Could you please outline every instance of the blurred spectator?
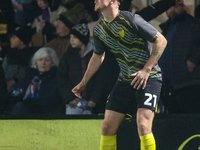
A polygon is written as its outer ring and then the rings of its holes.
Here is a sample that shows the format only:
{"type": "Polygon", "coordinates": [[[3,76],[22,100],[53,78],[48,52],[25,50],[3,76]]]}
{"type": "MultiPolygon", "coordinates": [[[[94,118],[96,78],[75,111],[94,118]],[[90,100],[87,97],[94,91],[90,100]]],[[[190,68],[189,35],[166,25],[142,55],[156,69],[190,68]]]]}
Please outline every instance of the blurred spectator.
{"type": "Polygon", "coordinates": [[[81,4],[77,4],[75,7],[65,12],[64,12],[57,17],[57,20],[55,24],[57,37],[45,45],[46,47],[50,47],[54,49],[59,59],[60,60],[63,55],[67,50],[70,45],[69,38],[70,29],[75,25],[79,23],[80,19],[81,12],[84,10],[84,6],[81,4]]]}
{"type": "Polygon", "coordinates": [[[14,12],[15,19],[15,23],[21,26],[25,26],[29,23],[32,23],[33,19],[32,15],[30,15],[32,14],[25,11],[31,11],[27,9],[31,9],[32,7],[32,0],[11,0],[14,8],[15,14],[14,12]]]}
{"type": "Polygon", "coordinates": [[[6,54],[6,52],[9,48],[10,46],[9,39],[8,28],[8,24],[7,24],[5,19],[0,9],[0,65],[2,65],[3,60],[6,54]]]}
{"type": "Polygon", "coordinates": [[[7,27],[8,33],[10,33],[12,29],[14,22],[14,10],[11,0],[0,0],[0,12],[2,16],[2,17],[7,25],[7,27]]]}
{"type": "Polygon", "coordinates": [[[10,39],[10,45],[11,49],[9,49],[6,55],[2,65],[5,73],[5,75],[7,82],[7,87],[9,90],[11,86],[12,87],[14,83],[18,82],[19,79],[23,78],[24,74],[25,68],[26,67],[28,66],[32,56],[35,52],[35,49],[33,48],[28,47],[28,45],[30,41],[32,36],[32,32],[31,28],[27,26],[25,27],[18,27],[20,26],[16,27],[11,38],[10,39]]]}
{"type": "Polygon", "coordinates": [[[3,69],[1,65],[0,66],[0,114],[4,114],[5,110],[6,112],[8,108],[8,95],[6,81],[3,69]]]}
{"type": "Polygon", "coordinates": [[[2,65],[4,57],[5,57],[6,53],[10,46],[9,39],[9,34],[10,34],[13,27],[14,21],[14,11],[11,0],[0,0],[0,65],[2,65]]]}
{"type": "Polygon", "coordinates": [[[35,18],[33,23],[32,26],[34,28],[36,28],[36,32],[41,32],[43,35],[43,43],[45,44],[50,41],[55,37],[53,33],[55,32],[55,29],[54,24],[56,21],[57,16],[63,12],[65,12],[67,10],[64,6],[60,5],[60,1],[58,0],[36,0],[37,4],[38,5],[40,9],[36,14],[38,14],[35,18]]]}
{"type": "Polygon", "coordinates": [[[89,13],[90,15],[91,13],[91,15],[93,19],[93,20],[97,20],[98,18],[98,13],[94,11],[94,0],[62,0],[63,5],[68,9],[69,9],[73,8],[76,4],[81,3],[83,4],[85,8],[89,13]]]}
{"type": "Polygon", "coordinates": [[[109,74],[105,68],[108,66],[103,65],[99,71],[94,75],[92,79],[89,83],[86,88],[82,93],[82,100],[76,97],[71,91],[76,84],[80,82],[87,68],[90,59],[93,53],[94,46],[93,42],[89,41],[89,31],[88,27],[84,24],[78,24],[71,29],[70,36],[70,42],[72,47],[69,47],[68,51],[64,54],[59,65],[58,70],[58,77],[57,75],[58,81],[59,91],[62,99],[66,106],[66,114],[85,114],[100,113],[104,113],[105,105],[107,98],[108,94],[111,89],[107,90],[109,86],[115,83],[117,75],[112,78],[108,80],[109,74]]]}
{"type": "Polygon", "coordinates": [[[12,115],[38,114],[50,114],[54,113],[55,109],[56,109],[60,101],[57,89],[56,72],[59,61],[55,52],[53,49],[47,47],[43,47],[38,50],[34,55],[32,59],[32,63],[31,68],[26,69],[26,76],[17,84],[16,84],[11,92],[11,104],[15,104],[11,112],[12,115]]]}
{"type": "Polygon", "coordinates": [[[200,91],[199,93],[200,85],[200,64],[199,66],[200,60],[200,37],[198,33],[200,33],[200,25],[199,20],[190,15],[186,12],[185,7],[183,0],[181,0],[174,6],[167,10],[167,15],[169,18],[166,22],[160,25],[163,32],[163,34],[166,38],[168,42],[167,46],[159,62],[163,73],[164,88],[163,89],[163,99],[167,108],[168,108],[169,113],[199,113],[200,111],[199,106],[200,108],[200,91]]]}

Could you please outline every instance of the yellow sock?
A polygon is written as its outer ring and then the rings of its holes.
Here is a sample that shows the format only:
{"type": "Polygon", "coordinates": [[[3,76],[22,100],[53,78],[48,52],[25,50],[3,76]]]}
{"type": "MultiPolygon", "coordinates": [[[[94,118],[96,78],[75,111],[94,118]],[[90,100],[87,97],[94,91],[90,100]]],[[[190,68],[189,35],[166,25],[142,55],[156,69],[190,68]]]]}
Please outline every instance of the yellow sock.
{"type": "Polygon", "coordinates": [[[101,135],[100,148],[100,150],[116,150],[116,135],[112,136],[107,136],[101,135]]]}
{"type": "Polygon", "coordinates": [[[140,144],[141,148],[139,149],[144,150],[156,150],[156,145],[154,137],[152,133],[142,136],[140,136],[140,144]]]}

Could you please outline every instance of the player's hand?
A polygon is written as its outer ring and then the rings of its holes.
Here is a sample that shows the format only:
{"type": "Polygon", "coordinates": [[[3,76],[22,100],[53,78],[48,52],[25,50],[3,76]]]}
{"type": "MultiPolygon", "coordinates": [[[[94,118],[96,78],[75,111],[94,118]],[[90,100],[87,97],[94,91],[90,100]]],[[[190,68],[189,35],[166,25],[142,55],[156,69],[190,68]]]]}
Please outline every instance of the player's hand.
{"type": "Polygon", "coordinates": [[[194,63],[189,60],[187,60],[186,64],[187,62],[187,67],[189,72],[193,72],[193,71],[196,66],[194,63]]]}
{"type": "Polygon", "coordinates": [[[75,95],[76,96],[81,99],[82,99],[81,94],[81,90],[82,92],[85,88],[86,86],[87,85],[81,82],[73,88],[72,91],[75,95]]]}
{"type": "Polygon", "coordinates": [[[143,69],[133,74],[130,75],[135,77],[131,83],[131,84],[135,90],[136,89],[139,90],[141,86],[143,90],[144,88],[145,90],[146,85],[150,72],[148,72],[143,69]]]}
{"type": "Polygon", "coordinates": [[[96,103],[91,100],[88,102],[88,107],[95,107],[96,103]]]}

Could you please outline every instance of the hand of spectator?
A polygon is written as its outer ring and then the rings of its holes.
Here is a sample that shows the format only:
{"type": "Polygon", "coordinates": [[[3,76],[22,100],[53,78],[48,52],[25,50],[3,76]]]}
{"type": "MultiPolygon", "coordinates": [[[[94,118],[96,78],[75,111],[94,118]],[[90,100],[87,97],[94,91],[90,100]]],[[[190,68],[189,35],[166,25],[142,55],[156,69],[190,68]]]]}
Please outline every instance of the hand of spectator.
{"type": "Polygon", "coordinates": [[[7,82],[7,90],[8,90],[15,84],[15,80],[13,79],[7,82]]]}
{"type": "Polygon", "coordinates": [[[189,60],[187,60],[186,65],[187,63],[187,67],[189,72],[193,72],[193,71],[196,66],[194,63],[189,60]]]}
{"type": "Polygon", "coordinates": [[[16,4],[18,5],[14,4],[13,5],[14,9],[18,11],[23,11],[23,7],[22,4],[16,4]]]}
{"type": "Polygon", "coordinates": [[[36,21],[36,26],[37,26],[36,30],[37,32],[41,32],[43,29],[46,23],[46,21],[44,20],[39,20],[41,21],[36,21]]]}
{"type": "Polygon", "coordinates": [[[81,91],[83,91],[85,88],[86,86],[87,85],[81,82],[79,84],[72,89],[72,91],[75,95],[76,96],[81,99],[82,99],[81,94],[80,95],[81,91]]]}
{"type": "Polygon", "coordinates": [[[75,98],[73,101],[69,102],[70,107],[77,107],[77,102],[79,99],[80,98],[75,98]]]}
{"type": "Polygon", "coordinates": [[[146,85],[150,72],[148,72],[144,69],[141,70],[133,74],[130,75],[135,77],[131,83],[131,84],[135,90],[137,87],[137,90],[139,90],[141,86],[143,90],[146,86],[146,85]]]}
{"type": "Polygon", "coordinates": [[[95,107],[96,103],[91,100],[88,102],[88,107],[95,107]]]}
{"type": "Polygon", "coordinates": [[[2,48],[0,45],[0,53],[2,49],[2,48]]]}

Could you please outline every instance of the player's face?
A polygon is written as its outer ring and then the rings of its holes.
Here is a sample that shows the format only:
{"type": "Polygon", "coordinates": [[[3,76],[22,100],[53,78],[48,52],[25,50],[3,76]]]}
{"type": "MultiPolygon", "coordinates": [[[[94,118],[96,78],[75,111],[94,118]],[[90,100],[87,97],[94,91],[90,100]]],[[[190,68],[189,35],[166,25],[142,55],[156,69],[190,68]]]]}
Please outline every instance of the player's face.
{"type": "Polygon", "coordinates": [[[70,43],[73,48],[81,48],[83,44],[77,37],[72,34],[70,34],[70,43]]]}
{"type": "Polygon", "coordinates": [[[107,8],[110,4],[111,0],[96,0],[94,1],[95,3],[95,9],[93,10],[97,11],[100,10],[101,11],[105,8],[107,8]]]}

